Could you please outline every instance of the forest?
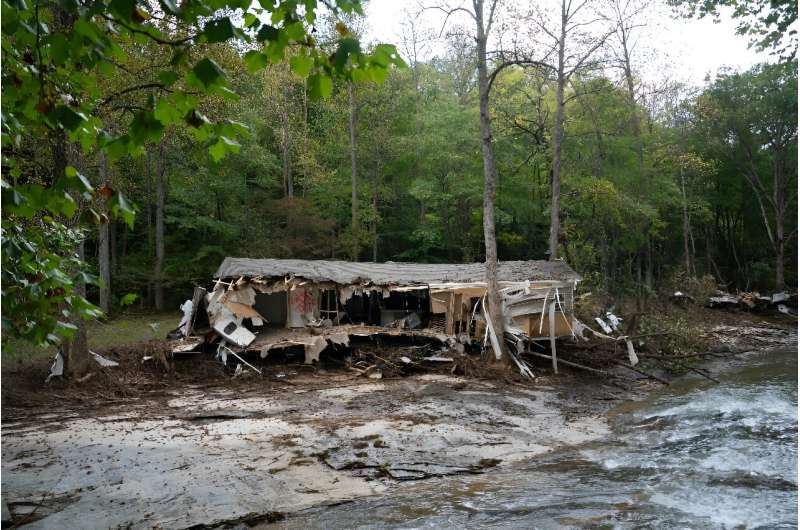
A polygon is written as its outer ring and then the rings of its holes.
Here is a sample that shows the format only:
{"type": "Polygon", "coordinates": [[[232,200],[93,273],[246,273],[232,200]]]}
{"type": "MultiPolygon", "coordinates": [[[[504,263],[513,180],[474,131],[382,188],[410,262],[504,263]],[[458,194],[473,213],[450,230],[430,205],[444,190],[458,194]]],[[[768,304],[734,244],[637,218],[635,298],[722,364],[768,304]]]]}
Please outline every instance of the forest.
{"type": "MultiPolygon", "coordinates": [[[[633,42],[647,41],[646,0],[543,4],[476,0],[463,5],[432,4],[402,20],[402,37],[391,45],[368,41],[362,3],[353,0],[260,2],[204,1],[190,3],[119,1],[84,3],[3,0],[3,214],[3,335],[52,343],[78,329],[70,317],[112,315],[128,308],[176,309],[196,284],[205,284],[225,256],[453,263],[527,259],[564,259],[583,276],[582,289],[644,300],[696,278],[708,277],[727,290],[774,292],[797,284],[797,41],[786,42],[786,27],[796,19],[796,5],[773,3],[774,17],[741,18],[742,31],[774,59],[744,71],[723,70],[699,89],[677,82],[650,83],[637,69],[645,60],[633,42]],[[447,14],[442,28],[426,23],[426,8],[447,14]],[[492,242],[485,227],[489,190],[492,196],[492,242]]],[[[676,16],[714,16],[713,8],[690,1],[676,4],[676,16]]]]}

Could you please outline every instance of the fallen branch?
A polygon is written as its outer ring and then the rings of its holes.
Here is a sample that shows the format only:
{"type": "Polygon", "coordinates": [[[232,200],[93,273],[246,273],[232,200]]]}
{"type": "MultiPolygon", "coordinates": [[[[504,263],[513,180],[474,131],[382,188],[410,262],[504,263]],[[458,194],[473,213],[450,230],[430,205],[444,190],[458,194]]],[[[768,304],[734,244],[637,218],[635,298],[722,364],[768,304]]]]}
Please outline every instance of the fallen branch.
{"type": "Polygon", "coordinates": [[[694,367],[673,360],[672,362],[678,366],[688,370],[692,371],[713,382],[719,384],[720,381],[703,372],[703,371],[694,367]]]}
{"type": "MultiPolygon", "coordinates": [[[[595,373],[603,375],[611,375],[606,371],[602,370],[593,368],[566,360],[560,359],[559,358],[559,362],[567,365],[573,367],[589,371],[595,373]]],[[[534,356],[550,360],[552,360],[552,356],[533,352],[528,352],[528,354],[534,356]]]]}
{"type": "Polygon", "coordinates": [[[626,363],[617,362],[617,364],[645,376],[649,378],[660,382],[665,385],[669,386],[670,382],[664,379],[634,367],[626,363]]]}

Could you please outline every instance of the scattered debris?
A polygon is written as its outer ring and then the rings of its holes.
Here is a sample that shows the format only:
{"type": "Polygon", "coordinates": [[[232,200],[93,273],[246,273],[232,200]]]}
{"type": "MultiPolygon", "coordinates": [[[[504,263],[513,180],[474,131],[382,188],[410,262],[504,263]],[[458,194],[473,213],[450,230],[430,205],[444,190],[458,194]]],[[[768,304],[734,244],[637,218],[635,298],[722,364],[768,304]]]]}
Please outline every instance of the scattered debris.
{"type": "Polygon", "coordinates": [[[50,372],[45,381],[47,384],[54,377],[62,377],[64,370],[64,358],[63,354],[61,350],[59,350],[56,355],[50,369],[50,372]]]}
{"type": "Polygon", "coordinates": [[[115,361],[106,358],[92,351],[89,352],[93,357],[96,362],[102,367],[118,367],[119,363],[115,361]]]}

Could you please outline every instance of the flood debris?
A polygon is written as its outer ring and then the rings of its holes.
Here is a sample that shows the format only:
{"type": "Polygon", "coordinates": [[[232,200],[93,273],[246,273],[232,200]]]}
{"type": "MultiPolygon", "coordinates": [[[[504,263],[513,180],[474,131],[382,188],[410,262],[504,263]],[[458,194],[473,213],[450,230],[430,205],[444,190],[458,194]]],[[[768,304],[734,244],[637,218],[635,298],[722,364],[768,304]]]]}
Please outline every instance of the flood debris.
{"type": "Polygon", "coordinates": [[[735,295],[721,291],[717,291],[714,296],[709,297],[707,305],[709,308],[722,309],[734,309],[751,311],[756,312],[770,312],[775,311],[786,314],[791,314],[790,309],[791,306],[797,307],[797,295],[784,292],[775,293],[771,295],[763,295],[756,291],[750,292],[739,292],[735,295]]]}
{"type": "Polygon", "coordinates": [[[520,356],[535,339],[549,339],[556,369],[555,339],[574,335],[572,328],[574,291],[581,277],[562,261],[509,261],[500,264],[498,271],[504,329],[494,329],[486,317],[485,264],[357,263],[330,261],[226,258],[214,276],[214,285],[210,292],[196,288],[193,297],[181,306],[184,315],[178,328],[190,334],[184,339],[193,342],[177,345],[174,354],[223,343],[226,351],[217,350],[217,358],[225,363],[234,352],[239,359],[255,354],[265,360],[272,352],[302,347],[305,364],[315,365],[324,351],[351,348],[353,339],[363,337],[374,339],[399,338],[437,344],[438,352],[428,352],[428,361],[411,355],[403,355],[410,361],[394,360],[398,365],[412,365],[420,362],[453,363],[467,351],[480,352],[490,347],[498,356],[502,340],[508,342],[511,359],[523,376],[534,377],[531,368],[520,356]]]}
{"type": "Polygon", "coordinates": [[[61,350],[59,350],[56,355],[51,366],[49,374],[44,382],[47,383],[54,377],[63,377],[64,369],[64,358],[63,354],[61,350]]]}
{"type": "Polygon", "coordinates": [[[118,367],[119,363],[115,361],[108,359],[97,353],[90,350],[90,353],[97,364],[104,368],[113,367],[118,367]]]}

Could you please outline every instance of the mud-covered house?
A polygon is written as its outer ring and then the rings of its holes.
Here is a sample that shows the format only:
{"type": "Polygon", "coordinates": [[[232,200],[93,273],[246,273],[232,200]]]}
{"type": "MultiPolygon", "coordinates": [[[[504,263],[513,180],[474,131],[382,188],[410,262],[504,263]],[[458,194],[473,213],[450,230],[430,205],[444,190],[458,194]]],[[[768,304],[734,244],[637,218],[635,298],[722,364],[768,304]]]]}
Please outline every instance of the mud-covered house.
{"type": "MultiPolygon", "coordinates": [[[[303,346],[307,363],[314,362],[328,345],[348,345],[351,337],[379,335],[425,337],[455,346],[459,344],[485,346],[490,338],[484,313],[486,306],[485,265],[481,263],[463,264],[364,263],[335,261],[284,259],[254,259],[229,257],[224,260],[214,276],[214,286],[210,292],[197,288],[187,314],[185,334],[209,342],[219,339],[224,346],[235,352],[259,352],[265,359],[272,350],[294,346],[303,346]]],[[[499,264],[498,275],[504,318],[504,338],[511,343],[523,344],[527,341],[571,335],[574,291],[581,277],[563,261],[506,261],[499,264]]],[[[180,348],[193,347],[191,342],[180,348]]]]}

